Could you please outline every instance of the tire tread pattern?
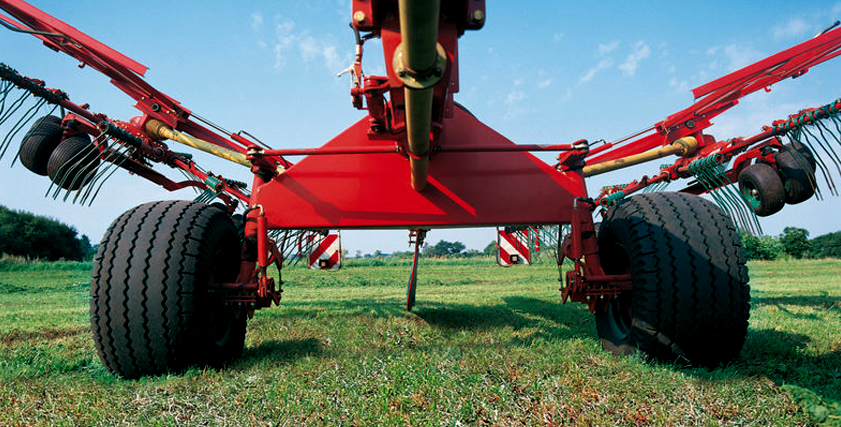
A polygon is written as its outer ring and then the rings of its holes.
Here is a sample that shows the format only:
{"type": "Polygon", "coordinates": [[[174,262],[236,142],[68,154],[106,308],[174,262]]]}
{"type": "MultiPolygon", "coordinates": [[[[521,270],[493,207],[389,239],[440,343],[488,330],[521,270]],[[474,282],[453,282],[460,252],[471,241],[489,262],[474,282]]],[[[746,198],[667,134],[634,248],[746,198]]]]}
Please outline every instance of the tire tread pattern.
{"type": "Polygon", "coordinates": [[[689,362],[694,365],[715,366],[734,359],[741,349],[747,332],[749,309],[749,292],[747,269],[738,234],[730,218],[711,202],[701,198],[681,193],[648,193],[625,199],[610,210],[600,229],[599,242],[617,241],[625,250],[629,258],[633,284],[631,329],[628,344],[660,360],[689,362]]]}
{"type": "Polygon", "coordinates": [[[229,355],[239,355],[244,341],[245,321],[236,321],[232,341],[215,348],[208,338],[207,319],[219,314],[219,304],[213,306],[203,287],[214,268],[214,245],[221,246],[223,265],[216,280],[234,280],[240,261],[230,256],[238,253],[236,234],[233,224],[226,214],[205,204],[181,201],[164,201],[144,204],[121,215],[107,230],[95,259],[91,287],[90,311],[94,340],[102,362],[110,372],[128,379],[180,370],[193,364],[226,362],[229,355]],[[200,314],[198,307],[205,307],[200,314]]]}

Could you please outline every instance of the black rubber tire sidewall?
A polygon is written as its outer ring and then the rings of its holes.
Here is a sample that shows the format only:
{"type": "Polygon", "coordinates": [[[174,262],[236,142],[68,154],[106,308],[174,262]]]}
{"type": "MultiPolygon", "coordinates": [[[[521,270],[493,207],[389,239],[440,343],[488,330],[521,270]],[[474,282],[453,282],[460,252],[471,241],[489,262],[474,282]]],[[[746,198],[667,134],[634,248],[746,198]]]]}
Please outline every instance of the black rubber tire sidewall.
{"type": "MultiPolygon", "coordinates": [[[[618,273],[625,268],[631,273],[633,287],[630,296],[622,295],[630,305],[631,324],[627,337],[610,335],[610,307],[600,307],[596,315],[597,327],[605,349],[622,354],[639,350],[657,359],[669,362],[681,361],[700,366],[715,366],[730,361],[738,355],[746,336],[749,314],[749,293],[747,269],[738,234],[731,220],[714,204],[699,197],[680,193],[650,193],[625,199],[612,208],[600,227],[599,238],[600,249],[607,248],[601,259],[607,273],[618,273]],[[610,244],[621,246],[628,259],[611,258],[610,244]]],[[[620,304],[623,299],[615,298],[613,304],[620,304]]]]}
{"type": "Polygon", "coordinates": [[[22,140],[19,150],[19,158],[22,165],[32,172],[43,176],[47,176],[47,164],[52,153],[61,141],[63,130],[60,124],[62,120],[55,116],[48,115],[36,120],[31,127],[22,140]]]}
{"type": "Polygon", "coordinates": [[[740,191],[744,194],[749,189],[755,189],[758,194],[758,205],[756,206],[747,203],[757,216],[769,216],[778,212],[784,207],[786,198],[785,189],[782,180],[777,172],[770,165],[763,163],[757,163],[749,166],[740,172],[738,179],[739,187],[740,191]]]}
{"type": "Polygon", "coordinates": [[[208,290],[209,282],[233,282],[237,277],[239,266],[239,241],[230,218],[218,209],[202,203],[182,201],[150,202],[128,211],[115,220],[106,232],[93,263],[90,310],[95,345],[103,363],[109,371],[127,379],[181,370],[195,364],[217,367],[239,356],[244,344],[246,315],[238,306],[227,306],[208,290]]]}
{"type": "Polygon", "coordinates": [[[792,141],[792,142],[784,144],[786,151],[783,152],[794,152],[802,158],[807,163],[813,174],[816,170],[817,166],[817,162],[815,158],[814,154],[811,149],[804,144],[798,141],[792,141]]]}
{"type": "Polygon", "coordinates": [[[86,134],[70,136],[62,141],[51,153],[47,166],[47,174],[54,183],[67,190],[77,190],[91,181],[100,162],[99,151],[94,147],[86,134]]]}
{"type": "Polygon", "coordinates": [[[815,193],[815,187],[816,183],[814,171],[809,169],[809,163],[807,158],[803,157],[796,151],[788,151],[778,153],[775,159],[784,187],[786,197],[784,201],[788,204],[796,204],[801,203],[811,198],[815,193]]]}

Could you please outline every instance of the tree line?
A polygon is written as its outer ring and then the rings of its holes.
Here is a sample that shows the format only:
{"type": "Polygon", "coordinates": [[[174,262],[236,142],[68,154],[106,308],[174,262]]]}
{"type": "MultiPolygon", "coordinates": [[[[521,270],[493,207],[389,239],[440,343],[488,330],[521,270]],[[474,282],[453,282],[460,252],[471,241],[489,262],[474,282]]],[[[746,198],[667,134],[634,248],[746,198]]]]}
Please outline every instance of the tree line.
{"type": "MultiPolygon", "coordinates": [[[[809,230],[795,227],[786,227],[779,236],[756,236],[745,232],[741,233],[742,244],[747,260],[774,260],[789,257],[798,259],[805,258],[841,258],[841,231],[823,235],[809,240],[809,230]]],[[[481,251],[466,248],[462,241],[451,242],[442,240],[432,245],[425,244],[421,254],[426,257],[456,257],[495,256],[497,249],[496,241],[492,241],[481,251]]],[[[412,251],[391,253],[386,256],[399,258],[412,258],[412,251]]],[[[387,255],[378,250],[372,255],[376,257],[383,257],[387,255]]]]}
{"type": "MultiPolygon", "coordinates": [[[[48,217],[40,216],[23,211],[12,210],[0,204],[0,254],[14,255],[47,260],[84,260],[91,259],[96,250],[96,245],[92,245],[88,237],[84,235],[79,236],[75,228],[48,217]]],[[[743,232],[741,238],[746,257],[751,260],[775,260],[788,256],[794,258],[841,258],[841,231],[827,234],[810,239],[808,230],[795,227],[786,227],[779,236],[756,236],[743,232]]],[[[426,257],[459,257],[494,256],[497,250],[495,241],[491,241],[483,250],[469,249],[461,242],[441,240],[434,244],[425,244],[421,253],[426,257]]],[[[411,251],[391,253],[390,257],[409,258],[413,255],[411,251]]],[[[372,255],[376,257],[384,257],[379,250],[372,255]]]]}
{"type": "Polygon", "coordinates": [[[78,261],[91,259],[96,249],[85,234],[80,236],[75,228],[53,219],[22,211],[12,210],[0,204],[0,254],[21,256],[34,259],[57,260],[61,259],[78,261]]]}
{"type": "Polygon", "coordinates": [[[795,227],[786,227],[779,236],[755,236],[745,232],[741,233],[742,245],[748,260],[774,260],[789,256],[796,259],[807,258],[841,258],[841,231],[825,234],[809,240],[809,230],[795,227]]]}

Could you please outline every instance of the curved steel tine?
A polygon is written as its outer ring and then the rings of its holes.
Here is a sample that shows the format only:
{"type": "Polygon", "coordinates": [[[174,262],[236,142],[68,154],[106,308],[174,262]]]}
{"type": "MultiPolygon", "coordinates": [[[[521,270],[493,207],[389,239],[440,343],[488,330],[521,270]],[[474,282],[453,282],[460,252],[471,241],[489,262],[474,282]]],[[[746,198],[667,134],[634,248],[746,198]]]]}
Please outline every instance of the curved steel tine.
{"type": "MultiPolygon", "coordinates": [[[[804,155],[798,151],[789,147],[784,147],[785,151],[791,154],[797,163],[797,164],[802,170],[807,171],[811,170],[811,166],[804,155]]],[[[806,175],[809,180],[809,184],[815,193],[817,199],[822,200],[823,198],[821,192],[817,183],[817,176],[813,173],[807,173],[806,175]]]]}
{"type": "MultiPolygon", "coordinates": [[[[57,105],[54,105],[52,109],[46,115],[42,117],[35,123],[33,123],[33,127],[40,126],[43,122],[46,117],[53,114],[57,107],[57,105]]],[[[18,160],[20,153],[20,148],[19,148],[14,157],[10,167],[13,167],[17,160],[18,160]]],[[[2,158],[3,154],[1,152],[0,154],[0,158],[2,158]]],[[[37,111],[36,114],[34,115],[37,115],[37,111]]],[[[46,101],[43,102],[46,103],[46,101]]]]}
{"type": "Polygon", "coordinates": [[[841,173],[841,163],[839,163],[839,159],[836,159],[832,150],[827,148],[824,144],[822,138],[818,138],[815,134],[810,131],[808,127],[803,127],[803,131],[818,144],[821,148],[827,155],[835,166],[840,175],[841,173]]]}
{"type": "Polygon", "coordinates": [[[0,126],[13,114],[22,106],[24,102],[31,94],[28,92],[24,92],[9,108],[4,115],[0,116],[0,126]]]}
{"type": "MultiPolygon", "coordinates": [[[[100,184],[96,191],[94,192],[92,197],[90,198],[90,202],[88,205],[90,207],[98,195],[103,185],[110,177],[113,173],[117,171],[120,167],[130,156],[129,151],[134,151],[130,148],[126,148],[126,152],[124,153],[122,158],[116,166],[117,167],[112,168],[108,176],[101,180],[100,184]]],[[[88,186],[92,188],[92,185],[88,186]]],[[[81,202],[84,204],[84,201],[81,202]]]]}
{"type": "MultiPolygon", "coordinates": [[[[6,135],[0,144],[0,160],[3,157],[8,147],[20,131],[20,130],[24,128],[28,122],[38,115],[38,112],[46,102],[46,101],[42,99],[35,103],[30,109],[25,112],[17,122],[13,125],[11,130],[6,135]]],[[[12,165],[13,165],[18,156],[19,149],[13,160],[12,165]]]]}
{"type": "MultiPolygon", "coordinates": [[[[789,132],[787,135],[791,143],[797,142],[802,144],[806,146],[810,149],[812,153],[816,153],[817,151],[813,145],[808,140],[804,138],[800,138],[800,132],[789,132]]],[[[823,163],[823,160],[818,157],[820,156],[814,156],[816,163],[816,168],[821,174],[829,188],[829,179],[827,175],[828,171],[823,163]]],[[[823,196],[821,192],[816,184],[816,192],[820,193],[821,199],[823,196]]],[[[829,192],[832,193],[831,187],[829,192]]],[[[816,178],[817,181],[817,175],[816,178]]]]}
{"type": "MultiPolygon", "coordinates": [[[[82,156],[68,167],[71,169],[78,168],[84,164],[85,158],[89,155],[94,153],[99,157],[99,151],[93,143],[81,150],[62,166],[59,173],[61,176],[61,170],[66,169],[73,159],[82,156]]],[[[78,181],[82,176],[87,174],[76,173],[71,177],[68,170],[62,178],[62,183],[66,182],[66,178],[71,178],[69,188],[74,187],[77,183],[81,184],[85,181],[78,181]]],[[[71,192],[74,191],[81,193],[82,189],[80,184],[80,188],[76,190],[67,190],[62,200],[63,201],[67,201],[71,192]]],[[[94,163],[94,160],[89,160],[83,170],[94,163]]]]}
{"type": "MultiPolygon", "coordinates": [[[[91,192],[97,181],[110,170],[112,169],[114,165],[113,161],[120,155],[119,150],[122,146],[118,141],[114,140],[112,144],[103,151],[108,154],[101,160],[107,165],[103,167],[99,166],[88,171],[82,182],[87,184],[83,185],[84,193],[81,187],[79,193],[74,197],[73,201],[74,205],[81,194],[81,199],[80,203],[84,205],[84,201],[91,192]]],[[[89,164],[89,165],[93,163],[93,159],[89,164]]]]}
{"type": "MultiPolygon", "coordinates": [[[[74,155],[60,167],[57,173],[61,179],[59,183],[54,183],[58,187],[53,194],[53,199],[57,199],[58,195],[64,187],[64,183],[67,182],[68,174],[66,173],[67,169],[81,163],[86,153],[90,153],[90,150],[83,149],[74,155]]],[[[98,146],[105,134],[100,134],[90,143],[90,149],[98,151],[96,147],[98,146]]],[[[70,190],[68,190],[67,194],[63,199],[65,202],[69,194],[70,190]]],[[[75,179],[71,182],[71,186],[75,183],[75,179]]],[[[51,183],[50,189],[53,187],[51,183]]],[[[48,189],[48,195],[50,190],[48,189]]]]}
{"type": "MultiPolygon", "coordinates": [[[[822,168],[822,173],[825,179],[832,195],[838,195],[838,192],[832,177],[831,169],[827,165],[822,156],[818,155],[814,155],[817,164],[822,168]]],[[[805,130],[805,128],[801,128],[804,130],[800,133],[803,137],[803,140],[809,140],[811,146],[815,146],[814,145],[811,140],[815,140],[815,141],[823,150],[823,146],[812,133],[805,130]]],[[[813,153],[819,153],[816,149],[813,153]]]]}
{"type": "MultiPolygon", "coordinates": [[[[838,154],[832,149],[832,145],[828,139],[825,135],[823,131],[822,125],[819,121],[814,124],[814,128],[818,131],[822,140],[826,142],[825,150],[830,157],[838,168],[839,173],[841,176],[841,159],[839,159],[838,154]]],[[[831,132],[829,133],[834,137],[831,132]]]]}

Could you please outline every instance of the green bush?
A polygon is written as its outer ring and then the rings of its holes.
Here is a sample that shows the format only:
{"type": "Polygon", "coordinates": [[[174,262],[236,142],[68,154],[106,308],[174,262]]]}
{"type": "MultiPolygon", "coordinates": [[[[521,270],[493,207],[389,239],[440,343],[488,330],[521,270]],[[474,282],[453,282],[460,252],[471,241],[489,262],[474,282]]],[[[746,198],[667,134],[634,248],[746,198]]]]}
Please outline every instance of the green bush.
{"type": "Polygon", "coordinates": [[[741,232],[740,234],[745,255],[748,260],[775,260],[781,257],[784,253],[784,248],[779,239],[771,236],[766,236],[758,237],[746,232],[741,232]]]}
{"type": "Polygon", "coordinates": [[[841,258],[841,231],[839,231],[819,236],[810,240],[810,246],[806,255],[808,258],[841,258]]]}
{"type": "Polygon", "coordinates": [[[36,259],[31,259],[21,256],[2,254],[0,256],[0,272],[29,272],[52,271],[91,271],[93,264],[89,261],[68,261],[64,260],[56,261],[44,261],[36,259]]]}
{"type": "Polygon", "coordinates": [[[53,219],[26,212],[13,210],[0,205],[0,253],[20,256],[32,259],[39,259],[56,260],[63,259],[80,261],[90,256],[91,246],[88,238],[84,235],[78,238],[76,229],[53,219]]]}
{"type": "Polygon", "coordinates": [[[784,249],[785,253],[797,259],[803,258],[803,256],[809,252],[811,245],[808,238],[809,232],[805,229],[794,227],[786,227],[781,235],[779,239],[784,249]]]}

